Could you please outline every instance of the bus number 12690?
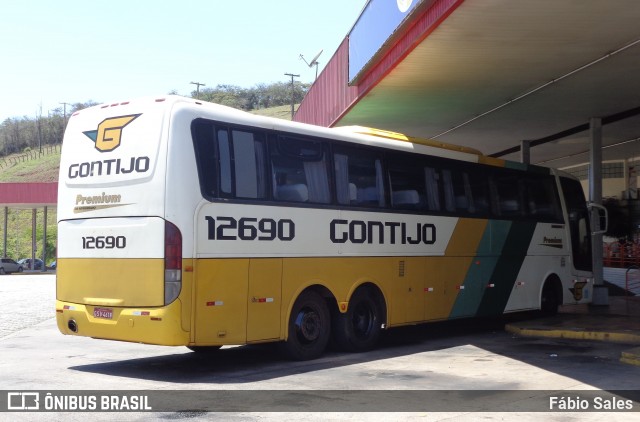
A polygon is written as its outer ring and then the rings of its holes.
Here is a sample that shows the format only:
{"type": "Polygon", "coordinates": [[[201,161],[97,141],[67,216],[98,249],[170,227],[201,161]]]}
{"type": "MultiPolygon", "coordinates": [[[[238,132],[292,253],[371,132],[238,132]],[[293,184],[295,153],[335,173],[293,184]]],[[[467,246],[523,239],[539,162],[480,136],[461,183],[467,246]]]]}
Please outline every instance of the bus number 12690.
{"type": "Polygon", "coordinates": [[[83,249],[124,249],[126,246],[126,236],[88,236],[82,237],[83,245],[83,249]]]}
{"type": "Polygon", "coordinates": [[[295,235],[295,225],[293,221],[289,219],[282,219],[276,220],[269,218],[258,219],[245,217],[238,220],[232,217],[223,217],[219,216],[215,219],[210,216],[205,216],[208,224],[208,240],[250,240],[271,241],[278,239],[282,241],[290,241],[294,239],[295,235]]]}

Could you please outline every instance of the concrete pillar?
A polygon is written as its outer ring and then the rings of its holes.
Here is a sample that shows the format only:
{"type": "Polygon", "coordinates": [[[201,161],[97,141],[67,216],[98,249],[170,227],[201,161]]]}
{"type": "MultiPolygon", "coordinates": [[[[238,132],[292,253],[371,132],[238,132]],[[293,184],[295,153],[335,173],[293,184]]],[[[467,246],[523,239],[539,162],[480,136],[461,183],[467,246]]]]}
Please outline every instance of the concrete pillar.
{"type": "Polygon", "coordinates": [[[522,140],[521,142],[520,153],[521,162],[525,164],[530,164],[530,141],[526,140],[522,140]]]}
{"type": "MultiPolygon", "coordinates": [[[[602,204],[602,123],[600,118],[591,118],[589,122],[590,124],[590,160],[589,183],[589,201],[598,204],[602,204]]],[[[608,305],[608,288],[604,285],[603,272],[603,236],[600,234],[592,236],[592,257],[593,263],[594,285],[593,305],[608,305]]],[[[592,227],[596,227],[596,221],[592,221],[592,227]]]]}

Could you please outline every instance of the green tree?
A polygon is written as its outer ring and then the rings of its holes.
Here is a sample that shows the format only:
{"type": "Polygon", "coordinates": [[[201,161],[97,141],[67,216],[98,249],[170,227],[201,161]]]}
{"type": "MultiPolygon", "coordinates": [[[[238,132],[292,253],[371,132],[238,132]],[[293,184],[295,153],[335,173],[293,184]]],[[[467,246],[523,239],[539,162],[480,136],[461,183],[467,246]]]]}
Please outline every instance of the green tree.
{"type": "MultiPolygon", "coordinates": [[[[278,82],[270,84],[258,84],[250,88],[243,88],[238,86],[221,84],[213,88],[205,88],[200,91],[199,95],[199,99],[210,102],[228,106],[247,111],[264,108],[286,105],[290,104],[292,96],[291,84],[284,82],[278,82]]],[[[293,88],[293,98],[295,103],[300,103],[311,85],[295,81],[293,88]]],[[[190,95],[196,99],[197,92],[193,91],[190,95]]]]}
{"type": "Polygon", "coordinates": [[[48,112],[46,116],[39,112],[33,117],[26,116],[6,119],[0,126],[0,155],[6,156],[7,155],[21,152],[28,148],[36,151],[41,142],[43,146],[62,143],[62,138],[64,133],[66,122],[71,114],[79,110],[99,104],[91,100],[90,101],[74,103],[71,108],[66,110],[67,116],[65,121],[64,111],[62,107],[57,108],[48,112]]]}

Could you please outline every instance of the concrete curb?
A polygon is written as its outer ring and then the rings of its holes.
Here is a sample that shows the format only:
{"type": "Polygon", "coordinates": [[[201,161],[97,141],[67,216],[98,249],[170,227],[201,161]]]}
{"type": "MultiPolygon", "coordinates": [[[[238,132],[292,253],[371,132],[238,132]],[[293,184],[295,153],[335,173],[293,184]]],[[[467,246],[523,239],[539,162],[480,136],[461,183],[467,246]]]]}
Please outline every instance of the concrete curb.
{"type": "Polygon", "coordinates": [[[43,271],[38,270],[34,271],[26,270],[27,271],[19,272],[15,272],[7,275],[19,275],[17,276],[24,275],[47,275],[54,274],[57,272],[54,270],[48,270],[43,272],[43,271]]]}
{"type": "Polygon", "coordinates": [[[640,366],[640,347],[637,347],[626,351],[623,351],[621,354],[620,362],[637,366],[640,366]]]}
{"type": "MultiPolygon", "coordinates": [[[[521,327],[516,324],[509,324],[505,326],[505,330],[512,334],[524,337],[534,337],[559,338],[608,342],[635,344],[640,344],[640,334],[634,333],[611,332],[597,331],[589,331],[581,329],[552,329],[529,327],[530,328],[521,327]]],[[[636,347],[628,350],[621,353],[620,362],[637,366],[640,366],[640,347],[636,347]]]]}
{"type": "Polygon", "coordinates": [[[509,333],[527,337],[537,337],[560,338],[602,341],[608,341],[621,343],[640,344],[640,334],[636,333],[617,332],[591,331],[580,329],[553,329],[530,327],[521,327],[515,324],[509,324],[504,328],[509,333]]]}

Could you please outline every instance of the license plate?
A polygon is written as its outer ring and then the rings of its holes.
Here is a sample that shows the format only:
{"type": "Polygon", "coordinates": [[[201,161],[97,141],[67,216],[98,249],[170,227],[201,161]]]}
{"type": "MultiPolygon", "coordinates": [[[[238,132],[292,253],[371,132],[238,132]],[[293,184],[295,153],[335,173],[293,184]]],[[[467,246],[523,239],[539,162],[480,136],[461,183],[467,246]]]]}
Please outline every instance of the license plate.
{"type": "Polygon", "coordinates": [[[107,308],[100,308],[96,307],[93,312],[93,316],[96,318],[111,319],[113,318],[113,309],[107,308]]]}

